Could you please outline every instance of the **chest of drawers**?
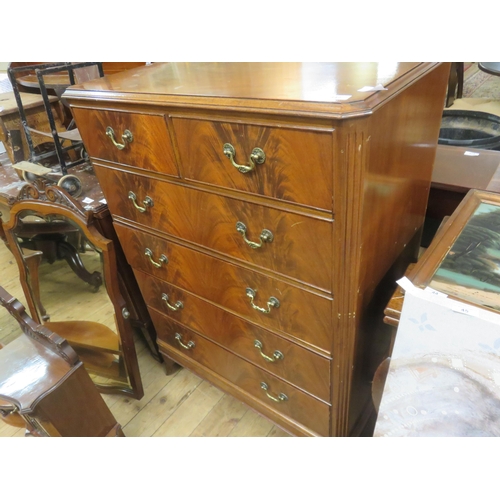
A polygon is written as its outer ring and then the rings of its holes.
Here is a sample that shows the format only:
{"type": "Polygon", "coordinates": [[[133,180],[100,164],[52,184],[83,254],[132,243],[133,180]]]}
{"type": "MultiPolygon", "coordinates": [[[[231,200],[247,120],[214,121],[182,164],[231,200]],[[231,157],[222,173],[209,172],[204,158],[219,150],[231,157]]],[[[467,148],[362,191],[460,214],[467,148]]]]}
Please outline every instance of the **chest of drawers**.
{"type": "Polygon", "coordinates": [[[385,355],[386,343],[378,328],[399,269],[405,269],[417,250],[424,217],[450,65],[435,63],[356,64],[158,63],[69,88],[65,93],[111,211],[116,230],[155,323],[160,352],[238,398],[294,435],[342,436],[359,434],[372,415],[370,388],[373,372],[385,355]],[[378,92],[361,88],[382,83],[385,89],[378,92]]]}

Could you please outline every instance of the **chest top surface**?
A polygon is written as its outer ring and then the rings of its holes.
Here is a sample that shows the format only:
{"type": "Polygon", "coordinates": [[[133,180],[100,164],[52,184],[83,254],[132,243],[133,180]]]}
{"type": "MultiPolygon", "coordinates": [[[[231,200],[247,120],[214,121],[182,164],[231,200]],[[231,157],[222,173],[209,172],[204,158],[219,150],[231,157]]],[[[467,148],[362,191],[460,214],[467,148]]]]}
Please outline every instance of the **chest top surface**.
{"type": "Polygon", "coordinates": [[[108,76],[71,87],[65,93],[66,98],[95,99],[107,101],[127,101],[143,103],[195,106],[223,106],[229,109],[264,109],[270,112],[295,112],[307,114],[340,117],[344,115],[365,114],[417,79],[433,69],[438,63],[384,63],[157,63],[108,76]]]}

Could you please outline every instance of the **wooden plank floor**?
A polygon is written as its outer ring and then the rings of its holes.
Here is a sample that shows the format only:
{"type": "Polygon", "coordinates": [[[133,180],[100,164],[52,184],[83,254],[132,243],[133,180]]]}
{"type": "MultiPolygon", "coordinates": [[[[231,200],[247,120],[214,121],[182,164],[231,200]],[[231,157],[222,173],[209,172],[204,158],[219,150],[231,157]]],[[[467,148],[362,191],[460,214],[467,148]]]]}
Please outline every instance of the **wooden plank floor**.
{"type": "MultiPolygon", "coordinates": [[[[139,366],[145,394],[140,401],[121,395],[102,395],[104,399],[127,436],[181,436],[282,437],[289,435],[239,401],[185,369],[181,369],[171,375],[167,376],[162,365],[153,358],[142,338],[136,338],[139,366]]],[[[114,318],[103,311],[103,290],[92,294],[85,284],[73,288],[77,295],[69,298],[67,288],[51,278],[56,270],[68,266],[63,260],[50,265],[44,262],[40,268],[42,297],[48,313],[53,315],[62,314],[63,304],[70,305],[71,317],[99,321],[113,326],[114,318]]],[[[14,257],[0,240],[0,284],[12,295],[26,305],[19,279],[18,269],[14,257]]],[[[0,344],[7,344],[21,334],[16,321],[12,319],[5,309],[0,307],[0,344]]],[[[24,435],[24,430],[11,427],[0,421],[0,437],[18,437],[24,435]]]]}

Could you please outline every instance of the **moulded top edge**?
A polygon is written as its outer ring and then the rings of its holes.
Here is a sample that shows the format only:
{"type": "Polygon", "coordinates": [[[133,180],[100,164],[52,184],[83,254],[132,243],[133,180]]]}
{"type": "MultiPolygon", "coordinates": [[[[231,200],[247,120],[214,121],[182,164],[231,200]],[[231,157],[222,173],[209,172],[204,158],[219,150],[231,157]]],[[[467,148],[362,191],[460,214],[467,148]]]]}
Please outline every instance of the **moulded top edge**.
{"type": "Polygon", "coordinates": [[[439,63],[156,63],[69,87],[63,97],[74,99],[135,102],[179,106],[225,107],[235,109],[259,110],[267,112],[287,114],[293,112],[318,116],[334,116],[361,115],[369,113],[400,90],[432,69],[439,63]]]}

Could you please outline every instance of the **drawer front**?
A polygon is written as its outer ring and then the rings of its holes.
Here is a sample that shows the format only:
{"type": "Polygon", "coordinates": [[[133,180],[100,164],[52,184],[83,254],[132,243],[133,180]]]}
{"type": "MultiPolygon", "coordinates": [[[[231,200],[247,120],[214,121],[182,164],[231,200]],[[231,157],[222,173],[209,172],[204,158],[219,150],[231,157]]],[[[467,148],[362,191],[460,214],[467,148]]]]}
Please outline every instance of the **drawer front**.
{"type": "Polygon", "coordinates": [[[144,298],[150,308],[150,313],[153,318],[160,316],[157,311],[205,336],[245,359],[272,373],[307,392],[327,402],[330,401],[330,364],[329,360],[248,322],[185,291],[136,270],[135,274],[144,298]]]}
{"type": "Polygon", "coordinates": [[[268,277],[182,246],[134,229],[116,223],[115,228],[130,265],[135,269],[148,273],[231,311],[255,323],[300,339],[308,345],[319,348],[329,355],[331,350],[332,340],[332,299],[268,277]],[[253,300],[246,294],[249,287],[256,293],[253,300]],[[266,313],[251,307],[252,300],[255,307],[262,308],[266,313]],[[148,248],[151,257],[144,255],[148,248]]]}
{"type": "Polygon", "coordinates": [[[173,117],[172,120],[184,177],[205,183],[248,192],[332,211],[333,207],[332,197],[333,193],[333,130],[323,131],[252,125],[173,117]],[[238,165],[251,166],[250,157],[255,148],[261,149],[265,155],[265,161],[260,164],[254,161],[255,168],[249,172],[241,173],[224,153],[224,144],[232,145],[235,152],[233,160],[238,165]]]}
{"type": "Polygon", "coordinates": [[[177,185],[102,167],[95,165],[100,183],[104,188],[106,199],[112,213],[147,226],[273,271],[329,292],[332,288],[332,274],[333,262],[332,241],[333,221],[326,221],[269,208],[177,185]],[[152,200],[152,206],[140,204],[148,197],[152,200]],[[127,197],[130,192],[135,194],[135,202],[127,197]],[[252,243],[259,244],[260,248],[252,248],[252,243]]]}
{"type": "Polygon", "coordinates": [[[329,422],[330,406],[308,395],[279,379],[247,362],[208,340],[196,334],[192,331],[170,321],[164,317],[156,317],[153,319],[158,335],[158,343],[160,350],[169,356],[171,351],[182,353],[222,377],[226,379],[257,399],[272,410],[289,417],[323,436],[327,436],[329,432],[329,422]],[[262,383],[266,386],[267,390],[262,389],[262,383]]]}
{"type": "Polygon", "coordinates": [[[98,158],[139,168],[178,177],[179,175],[171,142],[164,115],[158,115],[90,109],[73,107],[72,110],[86,149],[91,158],[98,158]],[[113,129],[115,142],[125,144],[124,148],[120,149],[114,145],[112,140],[106,133],[108,126],[113,129]],[[130,131],[133,138],[130,143],[121,137],[126,130],[130,131]]]}

